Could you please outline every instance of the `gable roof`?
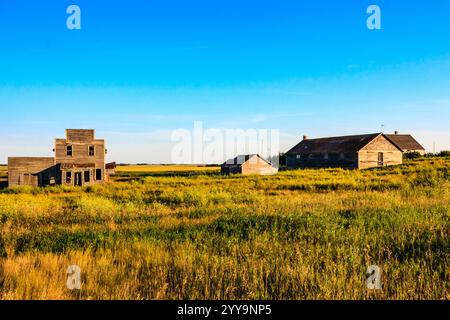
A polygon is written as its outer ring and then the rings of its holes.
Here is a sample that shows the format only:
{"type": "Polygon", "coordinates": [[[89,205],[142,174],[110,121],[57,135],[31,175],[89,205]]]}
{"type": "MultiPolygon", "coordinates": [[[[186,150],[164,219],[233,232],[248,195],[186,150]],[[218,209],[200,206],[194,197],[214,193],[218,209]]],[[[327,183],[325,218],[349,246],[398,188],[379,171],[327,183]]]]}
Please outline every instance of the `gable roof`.
{"type": "Polygon", "coordinates": [[[425,150],[425,148],[416,141],[411,135],[407,134],[385,134],[385,135],[389,140],[395,144],[404,151],[411,150],[425,150]]]}
{"type": "MultiPolygon", "coordinates": [[[[313,139],[309,139],[303,140],[295,146],[288,151],[287,154],[308,153],[339,153],[356,152],[360,150],[369,143],[377,137],[381,135],[386,136],[381,133],[374,133],[372,134],[357,135],[332,137],[313,139]]],[[[400,148],[391,141],[399,150],[400,148]]]]}
{"type": "Polygon", "coordinates": [[[228,160],[221,165],[241,165],[248,161],[250,159],[256,156],[263,160],[265,162],[270,165],[272,165],[270,162],[263,158],[258,154],[249,154],[245,155],[239,155],[234,158],[228,160]]]}

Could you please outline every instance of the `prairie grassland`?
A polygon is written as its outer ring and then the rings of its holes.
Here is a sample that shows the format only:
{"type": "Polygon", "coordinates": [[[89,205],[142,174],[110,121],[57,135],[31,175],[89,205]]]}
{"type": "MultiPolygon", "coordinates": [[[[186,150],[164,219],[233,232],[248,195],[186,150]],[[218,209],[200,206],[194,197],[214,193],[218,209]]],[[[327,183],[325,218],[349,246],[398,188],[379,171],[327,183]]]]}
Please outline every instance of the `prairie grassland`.
{"type": "Polygon", "coordinates": [[[184,172],[188,171],[192,172],[192,171],[196,172],[201,171],[220,171],[220,166],[191,165],[118,165],[117,168],[117,172],[141,172],[145,173],[150,172],[156,173],[161,172],[184,172]]]}
{"type": "Polygon", "coordinates": [[[83,188],[54,187],[6,189],[0,192],[0,298],[5,299],[450,299],[450,159],[435,158],[412,161],[398,167],[361,171],[334,169],[285,171],[275,176],[220,176],[215,171],[183,176],[138,172],[125,181],[126,175],[121,172],[113,183],[83,188]],[[382,273],[382,290],[374,292],[366,290],[366,269],[371,264],[379,265],[382,273]],[[66,287],[66,269],[71,264],[77,264],[82,270],[82,286],[80,291],[69,291],[66,287]]]}

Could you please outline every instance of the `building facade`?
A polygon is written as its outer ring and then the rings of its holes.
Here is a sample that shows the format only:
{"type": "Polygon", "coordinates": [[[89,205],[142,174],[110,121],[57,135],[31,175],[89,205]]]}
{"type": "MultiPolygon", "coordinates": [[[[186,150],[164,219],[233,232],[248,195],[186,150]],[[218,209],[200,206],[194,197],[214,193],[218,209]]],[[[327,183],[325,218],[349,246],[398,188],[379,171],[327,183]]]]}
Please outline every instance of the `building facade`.
{"type": "Polygon", "coordinates": [[[60,139],[55,139],[54,158],[46,158],[16,157],[8,158],[8,183],[10,187],[20,185],[43,186],[59,184],[71,186],[84,186],[102,183],[107,179],[105,169],[105,160],[106,156],[105,141],[100,139],[95,139],[95,131],[90,129],[66,129],[66,138],[60,139]]]}
{"type": "Polygon", "coordinates": [[[261,157],[257,154],[250,155],[241,155],[227,161],[221,165],[221,174],[232,174],[255,175],[270,175],[278,173],[278,169],[272,166],[272,164],[261,157]]]}
{"type": "Polygon", "coordinates": [[[320,168],[339,167],[353,169],[362,169],[402,164],[402,150],[382,133],[373,134],[335,137],[315,139],[308,139],[305,135],[302,141],[295,146],[286,153],[286,166],[289,168],[320,168]]]}

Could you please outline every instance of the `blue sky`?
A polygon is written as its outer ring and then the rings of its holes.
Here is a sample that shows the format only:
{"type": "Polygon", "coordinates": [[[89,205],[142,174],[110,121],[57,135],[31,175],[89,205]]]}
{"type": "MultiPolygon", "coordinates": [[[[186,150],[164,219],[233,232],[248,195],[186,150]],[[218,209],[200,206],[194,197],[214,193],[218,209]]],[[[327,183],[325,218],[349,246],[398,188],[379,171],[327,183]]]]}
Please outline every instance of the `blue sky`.
{"type": "Polygon", "coordinates": [[[399,131],[413,134],[429,151],[450,149],[450,1],[430,1],[330,0],[303,1],[227,0],[196,1],[192,0],[119,0],[103,1],[1,0],[0,5],[0,109],[3,122],[0,128],[0,163],[5,163],[8,156],[51,156],[53,138],[64,136],[64,128],[95,128],[98,137],[107,139],[110,159],[122,162],[170,162],[170,133],[177,128],[191,129],[194,120],[202,120],[205,127],[281,129],[281,151],[288,149],[306,134],[311,137],[379,132],[383,123],[385,132],[399,131]],[[380,6],[382,15],[382,30],[368,30],[366,9],[371,3],[380,6]],[[82,30],[68,30],[66,8],[74,3],[81,8],[82,30]]]}

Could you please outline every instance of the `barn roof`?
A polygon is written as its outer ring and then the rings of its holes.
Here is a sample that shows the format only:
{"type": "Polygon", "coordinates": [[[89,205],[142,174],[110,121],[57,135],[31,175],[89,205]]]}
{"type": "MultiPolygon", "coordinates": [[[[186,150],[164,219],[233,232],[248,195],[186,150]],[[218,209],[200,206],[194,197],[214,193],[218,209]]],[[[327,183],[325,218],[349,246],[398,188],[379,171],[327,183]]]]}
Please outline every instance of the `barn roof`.
{"type": "Polygon", "coordinates": [[[425,150],[425,148],[416,141],[411,135],[407,134],[385,134],[385,136],[400,148],[404,151],[411,150],[425,150]]]}
{"type": "Polygon", "coordinates": [[[371,134],[357,135],[345,136],[341,136],[324,138],[314,139],[309,139],[303,140],[287,152],[287,154],[294,153],[294,154],[301,153],[338,153],[357,152],[369,143],[374,139],[380,135],[384,135],[381,133],[375,133],[371,134]]]}
{"type": "Polygon", "coordinates": [[[110,162],[112,163],[107,163],[105,166],[106,169],[115,169],[116,167],[116,162],[110,162]]]}
{"type": "Polygon", "coordinates": [[[245,155],[239,155],[234,158],[228,160],[221,165],[240,165],[246,162],[251,158],[255,156],[259,157],[261,159],[270,165],[271,165],[271,163],[265,159],[263,158],[258,154],[249,154],[245,155]]]}

